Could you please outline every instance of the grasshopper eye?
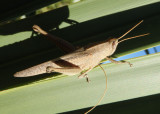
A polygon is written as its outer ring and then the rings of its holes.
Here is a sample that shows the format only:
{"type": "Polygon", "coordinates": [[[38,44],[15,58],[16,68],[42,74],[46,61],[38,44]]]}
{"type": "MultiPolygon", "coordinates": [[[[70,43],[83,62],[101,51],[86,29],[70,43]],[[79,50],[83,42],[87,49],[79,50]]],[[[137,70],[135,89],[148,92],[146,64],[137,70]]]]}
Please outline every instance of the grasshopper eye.
{"type": "Polygon", "coordinates": [[[117,40],[113,40],[112,42],[112,46],[114,49],[117,45],[117,40]]]}
{"type": "Polygon", "coordinates": [[[112,45],[115,45],[116,42],[114,41],[112,41],[112,45]]]}

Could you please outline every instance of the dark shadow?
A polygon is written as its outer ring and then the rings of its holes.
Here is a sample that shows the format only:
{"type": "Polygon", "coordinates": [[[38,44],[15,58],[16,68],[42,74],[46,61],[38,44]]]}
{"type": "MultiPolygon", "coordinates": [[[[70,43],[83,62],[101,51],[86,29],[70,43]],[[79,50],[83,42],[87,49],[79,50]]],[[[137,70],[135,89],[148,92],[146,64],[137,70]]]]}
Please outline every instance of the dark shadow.
{"type": "MultiPolygon", "coordinates": [[[[55,28],[59,28],[58,26],[63,22],[67,22],[68,24],[73,25],[77,24],[79,22],[73,21],[75,20],[68,19],[69,15],[69,10],[67,6],[60,8],[43,14],[32,17],[22,20],[9,24],[2,26],[0,26],[0,34],[7,35],[14,34],[19,32],[28,31],[32,31],[32,26],[35,24],[39,25],[41,27],[45,30],[50,31],[50,30],[55,28]]],[[[27,39],[22,41],[23,42],[19,42],[9,45],[5,46],[0,48],[0,63],[1,65],[9,61],[10,61],[14,60],[18,58],[22,58],[26,56],[30,55],[34,53],[42,52],[56,47],[44,37],[41,35],[34,34],[34,32],[32,32],[31,37],[27,39]]],[[[53,31],[55,32],[60,30],[58,29],[57,29],[53,31]]],[[[54,56],[52,53],[52,58],[58,56],[54,56]]],[[[58,50],[56,53],[59,53],[58,50]]],[[[54,54],[56,55],[58,54],[54,54]]]]}
{"type": "MultiPolygon", "coordinates": [[[[5,68],[3,69],[2,67],[1,72],[2,73],[0,74],[4,74],[5,78],[1,79],[0,82],[1,82],[0,86],[0,90],[4,90],[12,88],[19,86],[30,84],[32,82],[44,79],[53,77],[54,75],[55,79],[57,75],[58,77],[59,73],[49,73],[49,74],[47,73],[36,76],[23,78],[24,77],[20,78],[22,77],[15,78],[17,77],[13,77],[14,72],[15,74],[15,69],[17,71],[22,70],[22,68],[26,68],[27,64],[22,64],[25,66],[23,67],[22,65],[20,69],[19,65],[16,65],[16,66],[17,67],[15,68],[12,67],[15,67],[15,66],[11,66],[13,65],[10,66],[11,68],[5,68]],[[13,68],[14,69],[13,71],[12,68],[13,68]],[[10,69],[9,71],[7,70],[10,69]]],[[[3,76],[1,75],[1,77],[3,76]]]]}
{"type": "MultiPolygon", "coordinates": [[[[124,52],[134,48],[135,43],[139,47],[157,42],[160,40],[155,36],[159,35],[158,28],[160,28],[160,21],[156,21],[160,19],[160,3],[152,4],[118,13],[101,17],[77,24],[73,21],[67,21],[73,25],[62,29],[50,31],[51,33],[71,42],[77,45],[84,45],[88,43],[97,41],[106,40],[108,37],[113,36],[117,37],[121,35],[126,31],[126,28],[121,30],[108,33],[105,31],[110,31],[114,29],[123,25],[128,25],[128,23],[134,22],[130,27],[129,25],[127,29],[128,29],[141,19],[145,20],[142,27],[140,26],[133,31],[131,36],[138,34],[142,34],[148,32],[153,33],[148,37],[152,37],[150,38],[142,39],[144,38],[132,40],[132,42],[128,41],[126,43],[130,44],[130,48],[125,48],[125,42],[120,45],[117,50],[116,53],[124,52]],[[148,28],[148,25],[145,26],[145,23],[151,23],[148,28]],[[149,39],[149,43],[144,41],[148,41],[149,39]]],[[[62,54],[59,50],[55,50],[53,45],[41,36],[37,36],[32,38],[6,46],[0,48],[0,64],[1,62],[0,69],[0,74],[1,78],[0,83],[0,90],[18,85],[22,85],[26,82],[32,81],[39,80],[39,76],[35,77],[27,78],[14,78],[13,75],[16,72],[22,69],[35,65],[62,55],[62,54]]],[[[63,7],[65,8],[55,10],[58,11],[62,11],[62,13],[57,13],[57,15],[62,15],[60,16],[51,15],[50,12],[42,15],[50,14],[50,18],[38,18],[36,22],[40,22],[38,23],[32,22],[33,17],[29,18],[32,20],[27,19],[16,23],[18,24],[24,22],[23,28],[18,30],[20,31],[31,30],[32,24],[39,24],[48,30],[52,28],[56,27],[56,23],[60,24],[61,22],[66,20],[69,16],[69,12],[67,7],[63,7]],[[60,19],[61,21],[55,19],[56,17],[60,19]],[[51,23],[52,27],[49,27],[51,23]],[[43,19],[46,21],[42,22],[43,19]],[[27,25],[30,24],[30,26],[27,25]]],[[[0,32],[4,34],[12,34],[19,31],[14,30],[16,31],[7,33],[6,31],[0,32]]],[[[13,27],[15,23],[6,26],[13,27]]],[[[46,76],[42,76],[43,78],[46,76]]]]}
{"type": "Polygon", "coordinates": [[[147,56],[149,54],[149,50],[147,49],[145,50],[144,50],[147,56]]]}
{"type": "MultiPolygon", "coordinates": [[[[29,82],[49,77],[54,74],[57,75],[57,73],[48,74],[44,74],[33,77],[23,78],[14,78],[13,75],[15,71],[19,71],[27,68],[41,63],[52,59],[59,56],[56,55],[62,55],[63,53],[59,50],[55,49],[55,46],[45,38],[41,35],[36,34],[32,31],[31,37],[21,42],[13,43],[15,44],[5,46],[0,48],[0,67],[1,72],[0,74],[3,74],[4,79],[0,80],[0,89],[5,88],[9,88],[12,86],[22,84],[26,84],[29,82]],[[12,61],[16,60],[20,58],[26,57],[27,55],[28,57],[26,58],[8,65],[8,61],[12,61]],[[45,51],[50,49],[56,51],[56,54],[53,54],[52,51],[46,53],[45,51]],[[42,53],[44,50],[45,57],[40,54],[40,56],[38,53],[40,48],[42,53]],[[29,55],[33,55],[31,54],[35,53],[36,54],[32,56],[28,56],[29,55]],[[29,61],[32,59],[34,61],[29,61]]],[[[48,12],[28,18],[15,22],[2,26],[0,26],[0,34],[7,35],[14,34],[20,32],[27,31],[31,31],[34,24],[36,24],[40,26],[46,30],[49,31],[52,29],[57,28],[53,31],[55,31],[59,30],[59,25],[63,22],[65,22],[71,25],[75,25],[75,24],[79,23],[73,20],[69,19],[68,20],[69,14],[69,10],[67,6],[61,8],[48,12]]]]}
{"type": "Polygon", "coordinates": [[[50,11],[39,15],[34,16],[18,21],[8,24],[1,26],[0,27],[0,34],[3,35],[9,35],[21,32],[28,31],[32,31],[32,27],[34,24],[38,25],[44,29],[45,30],[49,31],[55,28],[59,28],[57,27],[63,22],[67,20],[69,16],[69,10],[67,6],[53,10],[50,11]]]}
{"type": "Polygon", "coordinates": [[[22,15],[27,14],[41,8],[54,3],[59,1],[61,0],[43,0],[45,1],[41,0],[13,0],[15,1],[11,0],[1,0],[0,3],[0,22],[6,21],[12,19],[10,18],[14,18],[22,15]]]}
{"type": "MultiPolygon", "coordinates": [[[[160,108],[159,110],[160,102],[160,94],[155,94],[157,95],[154,95],[143,97],[133,99],[119,102],[107,104],[98,106],[92,111],[91,110],[91,114],[160,114],[160,108]]],[[[68,112],[60,113],[63,114],[80,114],[84,113],[90,109],[91,107],[90,108],[86,108],[78,110],[68,112]]]]}

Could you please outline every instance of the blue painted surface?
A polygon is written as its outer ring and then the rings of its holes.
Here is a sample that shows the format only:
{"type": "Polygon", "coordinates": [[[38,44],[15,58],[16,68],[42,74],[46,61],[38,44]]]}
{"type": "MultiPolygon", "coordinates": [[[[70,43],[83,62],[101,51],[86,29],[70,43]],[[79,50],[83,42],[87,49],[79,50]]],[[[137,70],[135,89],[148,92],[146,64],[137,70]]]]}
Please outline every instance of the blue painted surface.
{"type": "MultiPolygon", "coordinates": [[[[133,58],[146,55],[146,53],[144,50],[137,52],[127,55],[114,59],[118,61],[127,59],[132,58],[133,58]]],[[[155,53],[160,52],[160,46],[155,46],[157,47],[149,48],[148,50],[149,54],[151,54],[155,53]]],[[[107,62],[101,63],[103,64],[110,63],[110,61],[105,61],[107,62]]]]}

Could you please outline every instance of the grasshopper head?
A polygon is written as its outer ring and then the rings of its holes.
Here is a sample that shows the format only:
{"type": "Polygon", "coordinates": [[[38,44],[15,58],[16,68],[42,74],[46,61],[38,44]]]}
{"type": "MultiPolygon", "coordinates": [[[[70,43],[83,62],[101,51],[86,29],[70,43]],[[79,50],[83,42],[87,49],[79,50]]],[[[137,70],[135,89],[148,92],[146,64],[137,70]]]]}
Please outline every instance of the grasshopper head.
{"type": "Polygon", "coordinates": [[[107,40],[108,45],[107,43],[108,48],[107,46],[107,48],[109,53],[108,52],[108,56],[112,55],[115,51],[117,47],[118,43],[118,39],[116,38],[111,38],[107,40]]]}
{"type": "Polygon", "coordinates": [[[118,44],[118,39],[116,38],[112,38],[108,40],[110,41],[108,42],[112,45],[112,49],[116,49],[116,48],[118,44]]]}

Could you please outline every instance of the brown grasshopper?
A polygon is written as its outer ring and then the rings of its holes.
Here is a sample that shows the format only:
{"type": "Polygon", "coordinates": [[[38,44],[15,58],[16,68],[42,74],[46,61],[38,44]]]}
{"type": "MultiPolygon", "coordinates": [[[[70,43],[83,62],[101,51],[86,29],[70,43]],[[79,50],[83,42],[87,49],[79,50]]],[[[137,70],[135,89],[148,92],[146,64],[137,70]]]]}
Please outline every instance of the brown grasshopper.
{"type": "Polygon", "coordinates": [[[114,63],[119,64],[128,63],[131,67],[132,65],[132,64],[128,62],[124,62],[116,61],[110,58],[109,56],[110,56],[114,53],[116,49],[118,44],[123,41],[134,38],[144,36],[149,34],[149,33],[132,37],[121,40],[120,39],[122,38],[135,28],[141,23],[144,21],[142,20],[119,38],[111,38],[101,42],[87,45],[83,47],[76,50],[76,49],[73,45],[66,41],[56,36],[52,35],[48,33],[42,29],[37,25],[35,25],[33,26],[33,30],[47,37],[52,41],[61,49],[68,54],[65,55],[60,57],[43,63],[32,67],[21,71],[14,74],[15,77],[27,77],[45,73],[56,72],[61,73],[67,75],[73,75],[81,73],[81,74],[77,77],[81,78],[86,77],[88,81],[87,74],[87,73],[93,69],[93,68],[99,64],[101,60],[106,59],[114,63]],[[82,73],[81,72],[85,70],[86,71],[82,73]]]}
{"type": "MultiPolygon", "coordinates": [[[[76,49],[73,45],[66,41],[56,36],[50,34],[45,31],[38,26],[36,25],[33,26],[33,30],[47,37],[61,49],[68,54],[65,55],[60,57],[43,63],[32,67],[21,71],[14,74],[15,77],[27,77],[45,73],[56,72],[58,72],[67,75],[73,75],[81,73],[78,77],[81,78],[86,77],[86,78],[89,83],[89,80],[87,76],[87,73],[92,70],[95,66],[99,65],[102,69],[104,72],[106,77],[106,73],[104,70],[99,64],[101,60],[106,59],[114,63],[119,64],[128,63],[131,67],[132,65],[132,64],[128,62],[122,61],[123,62],[113,60],[108,56],[111,56],[115,51],[119,43],[129,39],[135,38],[143,36],[150,34],[149,33],[136,36],[120,40],[122,38],[135,28],[141,23],[144,21],[142,20],[119,38],[111,38],[104,41],[92,44],[87,45],[78,49],[76,49]],[[81,72],[84,71],[83,73],[81,72]]],[[[96,105],[86,112],[85,113],[85,114],[89,113],[92,110],[100,103],[104,96],[107,90],[107,76],[106,79],[106,88],[101,98],[96,105]]]]}

